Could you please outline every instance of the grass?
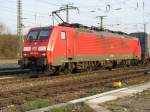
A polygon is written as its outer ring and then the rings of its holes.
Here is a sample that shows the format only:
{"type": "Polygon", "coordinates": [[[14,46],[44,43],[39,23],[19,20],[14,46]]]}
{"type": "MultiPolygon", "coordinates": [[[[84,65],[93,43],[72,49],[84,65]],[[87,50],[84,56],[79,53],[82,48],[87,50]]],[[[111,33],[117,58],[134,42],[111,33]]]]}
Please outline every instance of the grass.
{"type": "Polygon", "coordinates": [[[33,101],[25,104],[21,106],[19,106],[19,108],[15,109],[18,111],[16,112],[20,111],[18,112],[24,112],[36,109],[45,108],[43,107],[48,107],[49,106],[49,102],[46,100],[35,100],[37,101],[33,101]]]}
{"type": "Polygon", "coordinates": [[[0,59],[16,59],[17,57],[18,42],[18,39],[16,35],[0,35],[0,59]]]}
{"type": "Polygon", "coordinates": [[[49,106],[49,105],[48,101],[42,100],[37,100],[39,101],[34,101],[28,104],[27,106],[28,108],[26,109],[31,110],[41,108],[49,106]]]}
{"type": "Polygon", "coordinates": [[[66,106],[62,107],[54,108],[48,111],[49,112],[94,112],[89,106],[84,103],[81,103],[77,104],[70,104],[66,106]]]}
{"type": "MultiPolygon", "coordinates": [[[[38,101],[33,101],[28,103],[21,106],[16,107],[12,107],[4,111],[5,112],[24,112],[28,111],[42,108],[47,107],[49,106],[49,102],[45,100],[36,100],[38,101]]],[[[45,112],[96,112],[90,108],[87,104],[83,103],[79,103],[77,104],[67,104],[69,105],[59,107],[53,108],[48,111],[45,112]]]]}
{"type": "Polygon", "coordinates": [[[13,107],[13,105],[9,107],[3,109],[2,112],[24,112],[28,111],[42,108],[47,107],[49,106],[49,102],[46,100],[35,100],[35,101],[24,103],[26,104],[16,106],[14,105],[13,107]]]}
{"type": "Polygon", "coordinates": [[[0,64],[17,64],[18,63],[18,59],[0,59],[0,64]]]}

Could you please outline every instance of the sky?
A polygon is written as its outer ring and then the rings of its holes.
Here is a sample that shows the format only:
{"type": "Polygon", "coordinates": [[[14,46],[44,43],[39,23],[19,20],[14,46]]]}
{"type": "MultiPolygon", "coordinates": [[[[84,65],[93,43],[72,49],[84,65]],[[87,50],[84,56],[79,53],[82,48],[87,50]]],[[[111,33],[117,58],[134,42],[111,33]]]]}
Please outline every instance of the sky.
{"type": "MultiPolygon", "coordinates": [[[[24,34],[26,34],[30,28],[40,26],[48,26],[52,25],[51,12],[58,9],[66,4],[71,4],[74,6],[79,8],[79,12],[75,10],[70,10],[69,13],[69,19],[70,23],[78,23],[89,26],[99,26],[100,19],[96,18],[98,16],[107,16],[104,20],[104,27],[107,29],[126,32],[128,33],[140,31],[140,32],[144,31],[144,22],[146,25],[146,30],[149,34],[150,32],[150,0],[22,0],[23,9],[23,16],[24,34]]],[[[0,23],[2,23],[6,25],[11,33],[16,34],[17,32],[17,0],[0,0],[0,23]]],[[[61,12],[60,14],[63,19],[65,20],[65,12],[61,12]]],[[[57,26],[57,21],[55,23],[57,26]]]]}

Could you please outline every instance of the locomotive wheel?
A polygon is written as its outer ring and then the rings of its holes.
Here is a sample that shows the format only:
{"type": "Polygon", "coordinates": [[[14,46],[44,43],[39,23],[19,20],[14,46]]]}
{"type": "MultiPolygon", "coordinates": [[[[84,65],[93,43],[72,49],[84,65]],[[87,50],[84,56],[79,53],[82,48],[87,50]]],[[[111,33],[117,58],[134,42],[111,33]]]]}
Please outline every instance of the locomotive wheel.
{"type": "Polygon", "coordinates": [[[92,62],[89,62],[88,65],[87,69],[90,73],[93,69],[92,62]]]}
{"type": "Polygon", "coordinates": [[[117,68],[117,61],[113,61],[113,68],[117,68]]]}
{"type": "Polygon", "coordinates": [[[60,71],[60,67],[55,67],[52,71],[51,75],[59,75],[60,71]]]}
{"type": "Polygon", "coordinates": [[[62,70],[61,71],[65,74],[73,73],[73,72],[75,68],[74,64],[72,63],[66,63],[62,68],[62,70]]]}
{"type": "Polygon", "coordinates": [[[72,63],[69,63],[68,66],[69,73],[73,73],[74,67],[72,63]]]}
{"type": "Polygon", "coordinates": [[[70,73],[71,72],[67,69],[69,68],[65,68],[63,71],[63,72],[65,75],[70,73]]]}

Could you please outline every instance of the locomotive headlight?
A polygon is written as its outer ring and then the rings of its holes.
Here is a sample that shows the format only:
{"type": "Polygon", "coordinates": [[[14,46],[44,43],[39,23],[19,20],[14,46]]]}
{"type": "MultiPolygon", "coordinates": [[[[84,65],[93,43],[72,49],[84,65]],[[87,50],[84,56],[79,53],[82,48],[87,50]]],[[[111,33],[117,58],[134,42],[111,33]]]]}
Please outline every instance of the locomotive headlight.
{"type": "Polygon", "coordinates": [[[38,46],[38,51],[46,51],[47,49],[47,47],[45,46],[40,46],[39,48],[38,46]]]}
{"type": "Polygon", "coordinates": [[[31,47],[25,47],[24,46],[23,51],[31,51],[31,47]]]}

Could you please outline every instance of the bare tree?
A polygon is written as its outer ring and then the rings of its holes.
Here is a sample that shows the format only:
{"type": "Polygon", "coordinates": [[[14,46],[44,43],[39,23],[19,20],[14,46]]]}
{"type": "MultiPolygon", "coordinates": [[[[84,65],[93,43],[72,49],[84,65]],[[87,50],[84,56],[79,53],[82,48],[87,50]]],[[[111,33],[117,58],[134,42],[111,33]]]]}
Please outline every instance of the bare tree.
{"type": "Polygon", "coordinates": [[[3,33],[5,29],[4,25],[0,23],[0,34],[2,34],[3,33]]]}
{"type": "Polygon", "coordinates": [[[6,25],[2,23],[0,23],[0,35],[3,34],[10,34],[10,32],[6,25]]]}

